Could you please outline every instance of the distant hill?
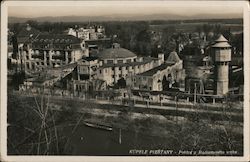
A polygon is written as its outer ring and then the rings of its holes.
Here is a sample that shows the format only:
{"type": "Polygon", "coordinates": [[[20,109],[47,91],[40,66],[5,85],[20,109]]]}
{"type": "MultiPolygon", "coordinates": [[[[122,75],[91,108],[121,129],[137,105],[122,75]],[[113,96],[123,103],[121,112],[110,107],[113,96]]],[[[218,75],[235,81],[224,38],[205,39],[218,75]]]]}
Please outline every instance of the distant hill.
{"type": "Polygon", "coordinates": [[[119,15],[115,14],[117,15],[97,16],[66,16],[54,17],[50,16],[46,17],[26,18],[16,17],[9,17],[8,20],[9,23],[23,23],[29,20],[34,20],[40,22],[46,22],[44,21],[53,22],[79,22],[98,21],[137,21],[142,20],[146,21],[155,20],[186,20],[207,19],[225,19],[236,18],[240,18],[243,16],[241,15],[237,15],[219,14],[199,15],[189,16],[173,14],[162,14],[142,15],[119,15]]]}

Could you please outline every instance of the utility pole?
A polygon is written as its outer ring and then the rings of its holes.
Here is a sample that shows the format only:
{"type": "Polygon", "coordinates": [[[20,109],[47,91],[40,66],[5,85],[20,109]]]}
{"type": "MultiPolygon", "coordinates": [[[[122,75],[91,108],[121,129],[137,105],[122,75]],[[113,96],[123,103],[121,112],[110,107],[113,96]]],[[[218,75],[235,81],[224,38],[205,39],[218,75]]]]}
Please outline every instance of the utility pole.
{"type": "Polygon", "coordinates": [[[194,104],[196,104],[196,82],[194,85],[195,86],[194,89],[195,87],[194,92],[194,104]]]}
{"type": "Polygon", "coordinates": [[[121,137],[121,127],[119,130],[119,144],[123,143],[122,142],[121,137]]]}
{"type": "Polygon", "coordinates": [[[177,112],[178,114],[177,105],[177,99],[178,95],[175,96],[175,102],[176,112],[175,116],[176,114],[176,124],[178,124],[178,117],[177,112]]]}

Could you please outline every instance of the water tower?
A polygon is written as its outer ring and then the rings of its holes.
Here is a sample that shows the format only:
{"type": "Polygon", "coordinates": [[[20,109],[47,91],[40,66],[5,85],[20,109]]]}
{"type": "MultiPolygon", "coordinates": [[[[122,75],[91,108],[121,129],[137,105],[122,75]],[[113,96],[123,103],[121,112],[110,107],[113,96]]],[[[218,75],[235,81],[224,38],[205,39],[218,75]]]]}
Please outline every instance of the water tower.
{"type": "Polygon", "coordinates": [[[214,77],[215,75],[214,85],[215,89],[214,93],[221,96],[229,92],[229,63],[231,60],[231,47],[226,38],[222,35],[220,35],[220,37],[216,40],[214,45],[212,45],[213,53],[213,57],[215,66],[214,77]]]}

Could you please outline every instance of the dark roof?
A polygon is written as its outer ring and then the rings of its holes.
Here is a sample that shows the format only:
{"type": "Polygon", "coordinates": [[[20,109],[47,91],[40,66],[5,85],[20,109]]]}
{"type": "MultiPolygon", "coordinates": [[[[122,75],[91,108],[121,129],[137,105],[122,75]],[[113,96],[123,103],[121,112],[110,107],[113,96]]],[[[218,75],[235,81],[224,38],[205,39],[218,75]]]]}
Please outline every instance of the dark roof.
{"type": "Polygon", "coordinates": [[[84,41],[88,44],[98,43],[105,42],[107,41],[108,42],[112,40],[109,38],[99,38],[101,39],[90,40],[86,40],[84,41]]]}
{"type": "Polygon", "coordinates": [[[84,57],[83,60],[89,61],[93,61],[98,59],[98,57],[91,56],[89,57],[84,57]]]}
{"type": "Polygon", "coordinates": [[[32,47],[33,49],[50,50],[52,49],[57,50],[66,50],[77,49],[81,49],[80,42],[81,44],[81,40],[78,38],[70,35],[62,34],[41,34],[32,40],[32,47]]]}
{"type": "Polygon", "coordinates": [[[136,66],[149,63],[154,60],[159,60],[156,58],[148,57],[144,57],[142,61],[140,62],[136,62],[124,63],[110,64],[104,64],[99,68],[117,67],[125,67],[132,66],[136,66]]]}
{"type": "Polygon", "coordinates": [[[39,34],[41,35],[37,35],[39,36],[32,41],[35,43],[44,43],[48,44],[46,43],[62,44],[74,44],[82,42],[80,40],[80,39],[71,35],[63,34],[39,34]]]}
{"type": "Polygon", "coordinates": [[[174,65],[174,63],[165,63],[161,65],[147,71],[140,74],[138,75],[147,76],[152,76],[158,72],[159,71],[161,71],[172,65],[174,65]]]}
{"type": "Polygon", "coordinates": [[[109,38],[100,38],[102,39],[90,40],[85,40],[85,42],[86,46],[91,47],[92,46],[93,48],[93,46],[97,47],[101,46],[99,47],[110,48],[111,46],[111,39],[109,38]]]}
{"type": "Polygon", "coordinates": [[[99,53],[98,54],[97,58],[98,56],[101,59],[110,59],[125,58],[134,57],[137,55],[132,52],[126,49],[120,47],[117,47],[113,48],[105,49],[99,53]]]}

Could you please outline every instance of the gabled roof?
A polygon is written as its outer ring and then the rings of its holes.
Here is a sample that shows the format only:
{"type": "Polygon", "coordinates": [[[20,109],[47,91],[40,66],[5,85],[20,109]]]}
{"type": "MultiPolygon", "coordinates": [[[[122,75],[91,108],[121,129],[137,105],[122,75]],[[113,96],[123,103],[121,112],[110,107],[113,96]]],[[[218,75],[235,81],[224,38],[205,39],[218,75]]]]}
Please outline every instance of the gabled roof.
{"type": "Polygon", "coordinates": [[[99,53],[97,57],[99,57],[101,59],[111,59],[124,58],[137,57],[135,56],[137,55],[132,52],[126,49],[119,47],[112,47],[114,48],[105,49],[99,53]]]}
{"type": "Polygon", "coordinates": [[[35,38],[33,42],[36,43],[47,43],[64,44],[71,44],[80,43],[80,39],[71,35],[63,34],[41,34],[36,38],[35,38]]]}
{"type": "Polygon", "coordinates": [[[89,61],[93,61],[98,59],[98,57],[90,56],[88,57],[81,58],[84,60],[89,61]]]}
{"type": "Polygon", "coordinates": [[[158,72],[159,71],[165,70],[166,68],[173,65],[175,63],[165,63],[161,65],[149,70],[144,72],[138,75],[143,76],[152,76],[158,72]]]}
{"type": "Polygon", "coordinates": [[[170,53],[166,61],[166,62],[175,63],[180,61],[180,59],[178,55],[175,51],[174,51],[170,53]]]}

